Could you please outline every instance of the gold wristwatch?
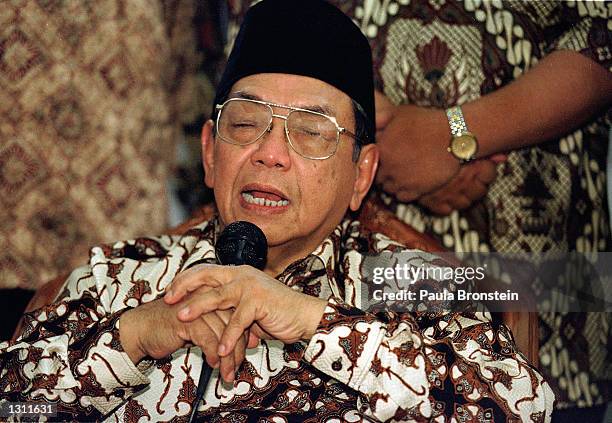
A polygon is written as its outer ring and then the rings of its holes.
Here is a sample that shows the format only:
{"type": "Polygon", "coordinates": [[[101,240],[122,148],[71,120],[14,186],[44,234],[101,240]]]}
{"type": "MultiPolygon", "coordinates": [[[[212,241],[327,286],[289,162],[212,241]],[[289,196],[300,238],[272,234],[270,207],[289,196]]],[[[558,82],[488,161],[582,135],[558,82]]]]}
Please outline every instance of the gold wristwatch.
{"type": "Polygon", "coordinates": [[[447,109],[446,113],[450,128],[451,134],[451,138],[449,146],[447,150],[462,163],[468,162],[474,158],[478,149],[478,143],[475,135],[469,132],[461,109],[458,105],[447,109]]]}

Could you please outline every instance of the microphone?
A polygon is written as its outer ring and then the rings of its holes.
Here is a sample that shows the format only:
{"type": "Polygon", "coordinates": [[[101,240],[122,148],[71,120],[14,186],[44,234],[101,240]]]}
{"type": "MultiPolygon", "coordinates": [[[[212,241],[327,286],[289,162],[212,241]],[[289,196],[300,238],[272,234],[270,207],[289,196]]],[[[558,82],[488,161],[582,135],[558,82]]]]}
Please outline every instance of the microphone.
{"type": "MultiPolygon", "coordinates": [[[[236,221],[226,226],[220,235],[215,246],[217,261],[223,265],[249,265],[263,271],[265,266],[267,257],[267,240],[262,230],[256,225],[252,223],[244,221],[236,221]]],[[[191,414],[189,419],[189,423],[193,422],[199,405],[212,373],[212,369],[204,360],[199,379],[191,414]]]]}
{"type": "Polygon", "coordinates": [[[267,240],[262,230],[256,225],[252,223],[244,221],[236,221],[225,227],[218,239],[215,247],[217,260],[223,265],[249,265],[263,271],[266,263],[267,253],[267,240]]]}

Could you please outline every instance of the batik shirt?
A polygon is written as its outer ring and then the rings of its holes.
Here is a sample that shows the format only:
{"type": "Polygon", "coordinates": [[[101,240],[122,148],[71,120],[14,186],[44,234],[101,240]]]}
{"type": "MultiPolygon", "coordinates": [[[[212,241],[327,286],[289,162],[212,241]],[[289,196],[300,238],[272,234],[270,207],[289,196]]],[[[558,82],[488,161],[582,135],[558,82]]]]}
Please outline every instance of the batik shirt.
{"type": "MultiPolygon", "coordinates": [[[[215,369],[200,408],[200,416],[212,421],[285,421],[360,421],[367,418],[376,420],[437,421],[547,421],[552,409],[553,393],[541,376],[517,351],[509,331],[504,326],[495,329],[486,313],[447,314],[371,313],[359,309],[364,257],[405,249],[381,235],[365,232],[357,221],[344,220],[313,253],[289,266],[277,279],[294,290],[329,300],[315,334],[310,341],[284,345],[278,341],[262,340],[259,346],[249,350],[233,384],[222,383],[215,369]]],[[[194,227],[181,236],[142,238],[92,249],[89,265],[73,272],[57,302],[27,315],[21,336],[14,342],[0,344],[0,399],[14,401],[41,400],[57,403],[61,419],[121,421],[185,421],[189,414],[202,364],[201,350],[196,347],[184,347],[163,360],[144,361],[135,367],[120,345],[119,318],[127,310],[160,297],[177,273],[195,264],[215,261],[216,219],[194,227]]],[[[435,258],[421,251],[412,252],[420,261],[430,262],[435,258]]]]}

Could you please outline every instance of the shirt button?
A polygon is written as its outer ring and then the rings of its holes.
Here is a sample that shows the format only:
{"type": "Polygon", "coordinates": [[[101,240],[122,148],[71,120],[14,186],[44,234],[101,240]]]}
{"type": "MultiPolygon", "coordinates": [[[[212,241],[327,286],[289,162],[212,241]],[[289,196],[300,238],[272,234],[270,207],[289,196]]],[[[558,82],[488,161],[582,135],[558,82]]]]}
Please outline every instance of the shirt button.
{"type": "Polygon", "coordinates": [[[333,362],[331,366],[333,371],[338,371],[342,370],[342,361],[339,357],[337,360],[333,362]]]}

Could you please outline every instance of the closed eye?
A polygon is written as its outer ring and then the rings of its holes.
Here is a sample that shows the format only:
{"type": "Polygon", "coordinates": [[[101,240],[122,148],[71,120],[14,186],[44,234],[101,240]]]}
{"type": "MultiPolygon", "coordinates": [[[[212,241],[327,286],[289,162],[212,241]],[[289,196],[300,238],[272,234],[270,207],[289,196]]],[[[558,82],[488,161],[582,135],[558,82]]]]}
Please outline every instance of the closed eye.
{"type": "Polygon", "coordinates": [[[296,130],[302,134],[308,136],[317,137],[321,135],[320,132],[315,130],[311,128],[301,127],[302,128],[298,128],[294,129],[296,130]]]}

